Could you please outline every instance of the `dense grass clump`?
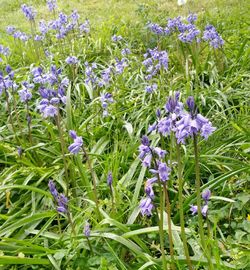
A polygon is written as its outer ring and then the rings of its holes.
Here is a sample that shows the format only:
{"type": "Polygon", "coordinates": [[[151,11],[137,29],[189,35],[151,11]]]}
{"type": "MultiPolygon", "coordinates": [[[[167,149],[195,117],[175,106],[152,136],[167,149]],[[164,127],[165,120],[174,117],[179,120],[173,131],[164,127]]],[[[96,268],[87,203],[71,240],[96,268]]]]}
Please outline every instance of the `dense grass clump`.
{"type": "Polygon", "coordinates": [[[166,269],[249,269],[249,234],[250,230],[249,159],[250,139],[249,124],[249,50],[247,1],[209,1],[205,3],[188,0],[186,4],[179,5],[174,1],[65,1],[48,0],[27,2],[0,0],[1,8],[0,25],[0,95],[1,99],[0,174],[0,263],[2,269],[166,269]]]}

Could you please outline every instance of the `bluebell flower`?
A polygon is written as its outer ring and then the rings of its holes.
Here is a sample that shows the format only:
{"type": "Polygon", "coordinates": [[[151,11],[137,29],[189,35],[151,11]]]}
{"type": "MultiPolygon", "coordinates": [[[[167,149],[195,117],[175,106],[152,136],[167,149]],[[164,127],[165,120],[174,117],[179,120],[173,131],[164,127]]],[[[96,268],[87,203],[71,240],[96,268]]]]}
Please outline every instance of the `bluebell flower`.
{"type": "Polygon", "coordinates": [[[155,83],[151,85],[147,85],[145,88],[145,90],[147,93],[151,93],[155,91],[156,89],[157,91],[157,87],[158,87],[156,83],[155,83]]]}
{"type": "Polygon", "coordinates": [[[165,181],[169,180],[169,178],[171,170],[167,165],[165,162],[159,162],[158,165],[158,171],[159,177],[162,182],[167,182],[165,181]]]}
{"type": "Polygon", "coordinates": [[[59,194],[57,199],[58,207],[57,206],[57,211],[61,213],[66,213],[68,210],[68,199],[65,195],[61,194],[59,194]]]}
{"type": "Polygon", "coordinates": [[[125,48],[121,50],[121,54],[124,56],[131,54],[131,50],[129,48],[125,48]]]}
{"type": "Polygon", "coordinates": [[[126,58],[122,58],[120,61],[117,57],[116,59],[115,68],[116,73],[119,74],[120,74],[124,71],[125,67],[129,66],[128,65],[128,62],[126,58]]]}
{"type": "Polygon", "coordinates": [[[85,20],[85,22],[80,24],[79,27],[80,33],[84,33],[88,34],[90,31],[90,25],[89,20],[85,20]]]}
{"type": "Polygon", "coordinates": [[[18,146],[17,149],[18,156],[21,157],[23,152],[22,147],[20,146],[18,146]]]}
{"type": "Polygon", "coordinates": [[[197,15],[198,14],[190,13],[187,18],[187,21],[191,24],[195,22],[196,20],[197,22],[197,15]]]}
{"type": "Polygon", "coordinates": [[[77,10],[73,10],[70,16],[73,24],[77,24],[78,20],[79,20],[80,16],[77,10]]]}
{"type": "Polygon", "coordinates": [[[108,173],[107,180],[108,187],[109,185],[111,188],[113,180],[112,173],[110,170],[108,173]]]}
{"type": "Polygon", "coordinates": [[[198,206],[196,205],[191,205],[190,208],[191,213],[192,211],[192,215],[196,215],[198,212],[198,206]]]}
{"type": "Polygon", "coordinates": [[[147,26],[152,32],[158,35],[163,35],[167,32],[165,32],[163,27],[158,24],[154,23],[149,23],[147,26]]]}
{"type": "Polygon", "coordinates": [[[206,204],[207,204],[211,196],[211,191],[208,189],[204,190],[202,193],[202,197],[206,204]]]}
{"type": "Polygon", "coordinates": [[[32,93],[26,88],[24,89],[23,89],[19,91],[18,92],[21,102],[26,103],[30,100],[31,100],[32,96],[32,93]]]}
{"type": "Polygon", "coordinates": [[[158,180],[157,177],[155,177],[148,179],[145,183],[144,192],[145,190],[146,195],[152,199],[154,198],[154,193],[152,184],[153,185],[158,180]]]}
{"type": "Polygon", "coordinates": [[[144,216],[145,215],[149,217],[152,215],[152,211],[154,207],[152,203],[152,199],[149,197],[142,199],[140,203],[140,208],[141,214],[144,216]]]}
{"type": "Polygon", "coordinates": [[[5,55],[3,56],[8,56],[10,53],[10,49],[9,48],[4,46],[0,44],[0,54],[5,55]]]}
{"type": "Polygon", "coordinates": [[[36,11],[34,10],[32,6],[27,6],[26,4],[22,4],[21,7],[21,9],[24,14],[28,20],[33,21],[34,21],[36,15],[36,11]]]}
{"type": "Polygon", "coordinates": [[[211,47],[212,46],[214,48],[218,48],[223,46],[224,45],[224,41],[220,35],[219,35],[214,26],[210,25],[207,25],[203,34],[203,40],[208,41],[211,47]]]}
{"type": "Polygon", "coordinates": [[[49,187],[50,192],[56,201],[58,198],[58,192],[56,188],[55,183],[51,180],[50,180],[48,185],[49,187]]]}
{"type": "Polygon", "coordinates": [[[15,32],[16,28],[13,26],[7,26],[6,28],[6,32],[10,35],[11,35],[15,32]]]}
{"type": "Polygon", "coordinates": [[[86,238],[90,237],[91,230],[90,229],[90,225],[88,221],[86,221],[84,228],[84,233],[85,237],[88,237],[86,238]]]}
{"type": "Polygon", "coordinates": [[[50,12],[51,10],[51,12],[55,10],[57,7],[57,1],[55,0],[47,0],[47,5],[50,12]]]}
{"type": "Polygon", "coordinates": [[[113,42],[117,42],[122,40],[123,39],[122,36],[117,35],[119,36],[115,35],[113,35],[111,39],[112,39],[113,42]]]}
{"type": "Polygon", "coordinates": [[[77,136],[75,132],[71,130],[69,133],[70,135],[74,140],[74,141],[68,148],[69,152],[73,154],[78,154],[81,149],[83,145],[83,140],[81,136],[77,136]]]}
{"type": "Polygon", "coordinates": [[[111,93],[102,93],[100,97],[101,104],[103,109],[103,116],[107,116],[108,114],[108,106],[109,104],[114,102],[113,98],[111,93]]]}
{"type": "Polygon", "coordinates": [[[74,65],[78,64],[79,61],[76,56],[71,56],[67,57],[65,61],[67,64],[74,65]]]}

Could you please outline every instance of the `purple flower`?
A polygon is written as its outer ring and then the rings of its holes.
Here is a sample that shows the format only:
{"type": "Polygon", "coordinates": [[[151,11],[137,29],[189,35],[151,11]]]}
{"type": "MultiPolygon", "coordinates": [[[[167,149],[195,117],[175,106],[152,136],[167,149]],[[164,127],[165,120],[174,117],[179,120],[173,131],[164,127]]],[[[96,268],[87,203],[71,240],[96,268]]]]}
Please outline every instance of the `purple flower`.
{"type": "Polygon", "coordinates": [[[207,25],[203,34],[203,40],[208,41],[211,47],[212,46],[214,48],[218,48],[223,46],[224,45],[224,41],[220,35],[219,35],[214,26],[210,25],[207,25]]]}
{"type": "Polygon", "coordinates": [[[33,21],[34,21],[36,15],[36,11],[34,11],[32,6],[27,6],[26,4],[22,4],[24,5],[21,5],[21,9],[24,14],[28,20],[33,21]]]}
{"type": "Polygon", "coordinates": [[[202,215],[205,217],[207,216],[208,209],[208,205],[207,204],[203,206],[201,210],[202,215]]]}
{"type": "Polygon", "coordinates": [[[165,32],[163,27],[155,23],[149,23],[148,26],[149,29],[154,33],[158,35],[163,35],[167,32],[165,32]]]}
{"type": "Polygon", "coordinates": [[[61,213],[66,213],[68,210],[68,199],[65,195],[61,194],[59,194],[57,199],[58,207],[57,206],[57,211],[61,213]]]}
{"type": "Polygon", "coordinates": [[[70,57],[67,57],[65,61],[66,63],[71,65],[75,65],[79,63],[79,59],[78,61],[77,57],[73,56],[68,56],[70,57]]]}
{"type": "Polygon", "coordinates": [[[9,35],[13,34],[16,28],[13,26],[8,26],[6,27],[6,31],[9,35]]]}
{"type": "Polygon", "coordinates": [[[172,130],[172,120],[169,118],[164,118],[160,120],[159,121],[157,127],[158,128],[158,132],[164,136],[169,135],[172,130]]]}
{"type": "Polygon", "coordinates": [[[187,21],[191,24],[196,21],[197,21],[197,14],[192,13],[191,12],[187,18],[187,21]]]}
{"type": "Polygon", "coordinates": [[[206,204],[207,204],[211,196],[211,191],[208,189],[204,190],[202,193],[202,197],[206,204]]]}
{"type": "Polygon", "coordinates": [[[70,129],[69,134],[72,139],[76,139],[77,137],[77,135],[75,131],[73,130],[71,130],[70,129]]]}
{"type": "Polygon", "coordinates": [[[55,184],[51,179],[48,184],[50,192],[54,198],[56,201],[58,197],[58,192],[56,188],[55,184]]]}
{"type": "Polygon", "coordinates": [[[85,20],[85,22],[79,25],[80,34],[81,33],[86,33],[86,34],[90,32],[90,25],[89,20],[85,20]]]}
{"type": "Polygon", "coordinates": [[[192,213],[192,215],[196,215],[198,212],[198,206],[196,205],[191,205],[190,210],[192,213]]]}
{"type": "Polygon", "coordinates": [[[149,167],[151,166],[152,156],[151,154],[147,154],[143,160],[142,162],[143,166],[150,168],[149,167]]]}
{"type": "Polygon", "coordinates": [[[107,178],[107,182],[108,186],[110,186],[111,188],[113,180],[112,174],[111,170],[108,174],[107,178]]]}
{"type": "Polygon", "coordinates": [[[111,93],[102,93],[100,97],[101,104],[103,109],[103,116],[108,116],[108,106],[109,104],[114,102],[113,98],[111,93]]]}
{"type": "Polygon", "coordinates": [[[179,39],[180,40],[185,43],[190,43],[200,34],[200,30],[197,29],[193,24],[189,24],[186,28],[186,30],[184,32],[180,33],[178,37],[179,39]]]}
{"type": "Polygon", "coordinates": [[[81,136],[77,136],[75,132],[74,131],[70,131],[70,135],[74,140],[74,141],[68,148],[69,152],[73,154],[78,154],[81,149],[83,145],[83,140],[81,136]]]}
{"type": "Polygon", "coordinates": [[[113,42],[117,42],[122,40],[123,39],[122,36],[113,35],[111,39],[112,39],[113,42]]]}
{"type": "Polygon", "coordinates": [[[4,54],[2,55],[7,56],[10,54],[10,51],[8,47],[4,47],[3,45],[0,45],[0,54],[4,54]]]}
{"type": "Polygon", "coordinates": [[[117,74],[121,74],[128,65],[127,60],[126,58],[122,58],[120,61],[117,57],[116,59],[115,68],[115,70],[117,74]]]}
{"type": "Polygon", "coordinates": [[[22,153],[23,151],[21,146],[18,146],[17,149],[18,156],[21,157],[22,155],[22,153]]]}
{"type": "Polygon", "coordinates": [[[131,54],[131,52],[129,48],[124,48],[123,50],[122,48],[121,54],[124,56],[131,54]]]}
{"type": "Polygon", "coordinates": [[[145,186],[144,188],[146,195],[152,199],[154,198],[154,193],[152,185],[157,181],[157,177],[152,177],[154,178],[149,179],[145,182],[145,186]]]}
{"type": "Polygon", "coordinates": [[[151,145],[150,144],[149,138],[147,136],[143,135],[141,141],[142,145],[147,146],[151,145]]]}
{"type": "Polygon", "coordinates": [[[167,163],[159,162],[158,167],[158,171],[159,177],[162,182],[164,182],[170,179],[169,178],[169,177],[171,170],[166,164],[167,163]]]}
{"type": "Polygon", "coordinates": [[[55,0],[47,0],[47,5],[50,12],[54,11],[57,7],[57,1],[55,0]]]}
{"type": "Polygon", "coordinates": [[[87,236],[87,239],[90,235],[91,230],[90,229],[90,225],[88,221],[86,221],[84,228],[84,234],[86,238],[87,236]]]}
{"type": "Polygon", "coordinates": [[[187,105],[190,111],[190,112],[194,112],[195,106],[195,104],[193,96],[189,96],[186,102],[187,105]]]}
{"type": "Polygon", "coordinates": [[[159,159],[163,159],[165,156],[167,152],[159,147],[155,147],[153,150],[158,156],[159,159]]]}
{"type": "MultiPolygon", "coordinates": [[[[201,213],[205,218],[207,215],[208,209],[208,205],[207,204],[205,205],[201,208],[201,213]]],[[[198,214],[198,206],[196,205],[191,205],[190,210],[192,213],[192,215],[194,215],[198,214]]]]}
{"type": "Polygon", "coordinates": [[[157,88],[158,87],[156,83],[155,83],[151,85],[147,85],[145,88],[145,90],[147,93],[151,93],[154,92],[157,88]]]}
{"type": "Polygon", "coordinates": [[[141,213],[143,216],[145,215],[149,217],[152,215],[152,210],[154,207],[152,203],[152,202],[151,198],[147,197],[147,198],[142,199],[140,203],[140,207],[141,213]]]}
{"type": "Polygon", "coordinates": [[[71,14],[71,17],[73,24],[77,24],[78,20],[79,20],[80,16],[77,11],[78,10],[73,10],[71,14]]]}
{"type": "Polygon", "coordinates": [[[32,97],[32,93],[27,89],[23,89],[19,91],[18,92],[21,102],[26,103],[30,100],[31,100],[32,97]]]}

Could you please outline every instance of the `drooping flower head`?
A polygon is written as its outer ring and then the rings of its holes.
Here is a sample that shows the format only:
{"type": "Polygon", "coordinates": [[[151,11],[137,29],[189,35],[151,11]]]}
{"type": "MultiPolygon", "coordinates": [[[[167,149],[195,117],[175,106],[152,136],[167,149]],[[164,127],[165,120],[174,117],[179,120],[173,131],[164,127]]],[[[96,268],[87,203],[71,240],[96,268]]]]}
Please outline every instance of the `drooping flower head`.
{"type": "Polygon", "coordinates": [[[141,214],[144,216],[145,215],[149,217],[152,215],[152,211],[154,207],[152,203],[152,201],[150,197],[149,197],[142,199],[140,203],[140,208],[141,214]]]}
{"type": "Polygon", "coordinates": [[[111,188],[113,180],[112,173],[110,170],[108,173],[107,180],[108,187],[109,185],[111,188]]]}
{"type": "Polygon", "coordinates": [[[36,11],[34,10],[32,6],[27,6],[26,4],[22,4],[21,7],[21,9],[27,19],[31,21],[34,21],[36,15],[36,11]]]}
{"type": "Polygon", "coordinates": [[[47,5],[50,12],[51,10],[51,12],[55,10],[57,7],[57,1],[55,0],[47,0],[47,5]]]}
{"type": "Polygon", "coordinates": [[[88,221],[86,221],[84,228],[84,232],[83,230],[84,236],[88,238],[89,237],[91,232],[90,227],[90,225],[88,221]]]}
{"type": "Polygon", "coordinates": [[[78,154],[81,149],[83,145],[83,140],[81,136],[77,136],[75,131],[71,130],[69,133],[69,134],[74,141],[68,148],[69,152],[73,154],[78,154]]]}

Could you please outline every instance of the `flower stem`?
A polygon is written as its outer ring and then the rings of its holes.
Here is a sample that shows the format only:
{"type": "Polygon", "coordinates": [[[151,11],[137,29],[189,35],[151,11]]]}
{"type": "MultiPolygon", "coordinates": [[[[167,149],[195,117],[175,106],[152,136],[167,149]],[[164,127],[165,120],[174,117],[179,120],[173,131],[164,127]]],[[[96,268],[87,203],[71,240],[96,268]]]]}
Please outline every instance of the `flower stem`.
{"type": "Polygon", "coordinates": [[[101,217],[99,209],[99,204],[97,190],[97,183],[95,173],[90,160],[88,153],[87,153],[85,148],[83,144],[82,146],[83,152],[87,162],[91,175],[93,186],[94,195],[94,199],[96,204],[97,214],[99,218],[101,217]]]}
{"type": "Polygon", "coordinates": [[[176,149],[178,168],[178,183],[179,187],[178,191],[179,209],[180,216],[181,232],[181,237],[183,242],[184,250],[186,258],[187,263],[189,270],[193,270],[192,265],[189,254],[186,236],[185,231],[185,224],[183,206],[183,189],[182,170],[181,158],[180,149],[180,145],[179,145],[176,140],[176,149]]]}
{"type": "Polygon", "coordinates": [[[170,247],[171,265],[171,269],[175,270],[175,260],[174,256],[173,239],[172,233],[171,216],[171,207],[168,192],[167,188],[167,184],[165,182],[163,186],[164,188],[165,197],[166,201],[166,205],[168,224],[168,229],[169,241],[170,247]]]}
{"type": "Polygon", "coordinates": [[[196,179],[195,183],[197,196],[197,201],[198,215],[199,233],[200,235],[202,248],[207,259],[209,267],[209,269],[213,269],[213,265],[211,261],[210,254],[208,253],[206,244],[205,240],[205,236],[203,226],[203,219],[201,211],[201,197],[200,178],[200,172],[199,161],[198,146],[197,137],[194,133],[193,138],[194,146],[195,166],[196,179]]]}
{"type": "Polygon", "coordinates": [[[163,222],[164,204],[164,196],[161,184],[159,179],[158,178],[160,193],[160,211],[159,228],[160,242],[162,257],[163,270],[167,270],[167,264],[165,256],[164,243],[164,235],[163,222]]]}
{"type": "Polygon", "coordinates": [[[63,136],[61,127],[60,122],[60,113],[58,108],[58,113],[56,117],[56,122],[58,129],[59,133],[59,137],[61,145],[62,156],[63,160],[65,173],[66,183],[66,195],[68,198],[69,192],[69,179],[67,165],[65,154],[65,142],[63,136]]]}

